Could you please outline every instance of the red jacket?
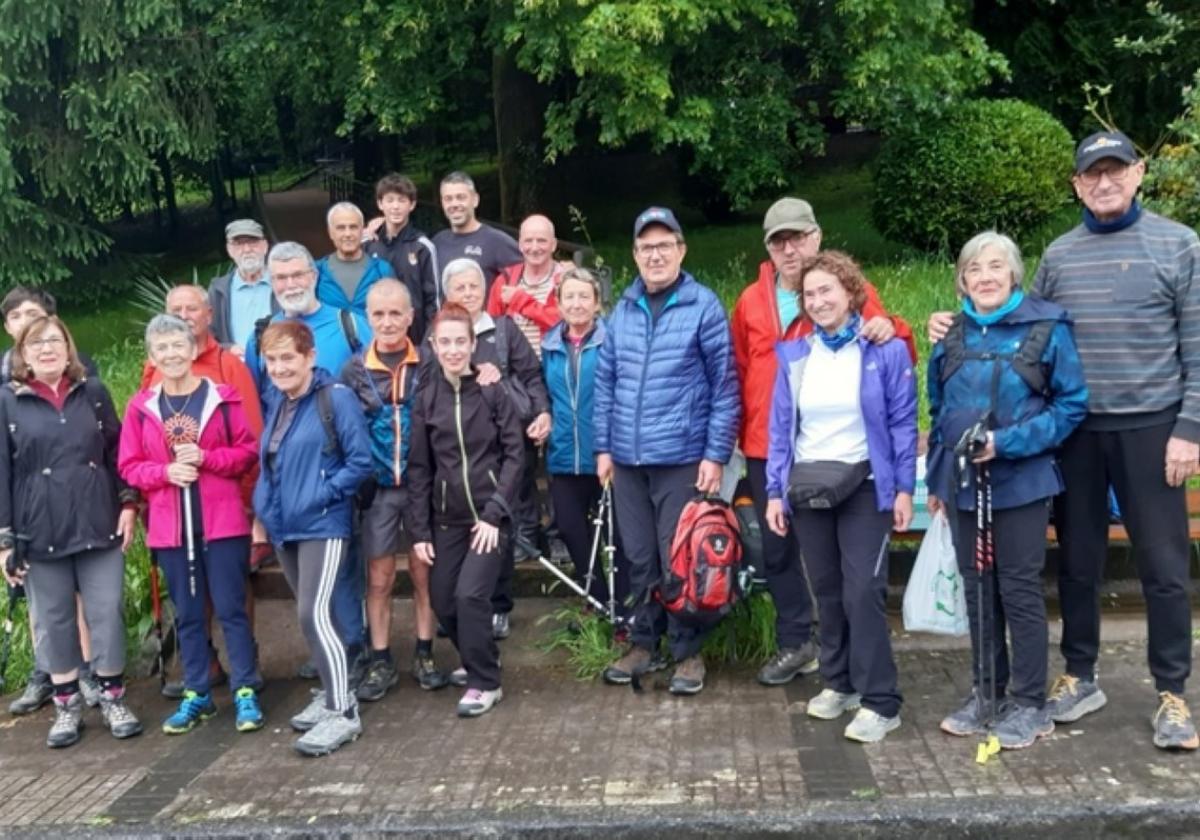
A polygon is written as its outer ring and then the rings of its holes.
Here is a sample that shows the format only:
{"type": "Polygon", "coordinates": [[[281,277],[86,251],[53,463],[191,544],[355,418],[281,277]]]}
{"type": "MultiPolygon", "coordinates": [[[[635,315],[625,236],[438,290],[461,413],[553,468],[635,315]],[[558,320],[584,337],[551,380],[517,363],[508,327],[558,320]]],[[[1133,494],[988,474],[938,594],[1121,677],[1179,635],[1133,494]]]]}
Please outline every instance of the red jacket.
{"type": "Polygon", "coordinates": [[[551,275],[552,291],[544,304],[539,303],[536,299],[521,289],[517,289],[507,305],[502,302],[501,291],[502,287],[516,285],[520,280],[524,270],[524,263],[518,263],[505,268],[492,283],[487,303],[487,312],[494,317],[502,315],[521,315],[536,324],[543,336],[561,320],[556,293],[552,290],[557,288],[559,279],[564,269],[557,261],[553,266],[551,275]]]}
{"type": "MultiPolygon", "coordinates": [[[[776,269],[769,259],[760,265],[758,278],[742,292],[736,304],[731,323],[735,359],[742,391],[742,410],[739,446],[747,458],[765,459],[767,455],[770,410],[777,369],[775,347],[778,342],[802,337],[811,333],[813,326],[810,319],[801,314],[785,329],[781,328],[776,296],[776,269]]],[[[910,326],[898,316],[888,316],[874,288],[869,282],[866,286],[867,299],[861,313],[865,321],[878,316],[890,317],[896,331],[896,337],[905,341],[915,365],[917,354],[910,326]]]]}

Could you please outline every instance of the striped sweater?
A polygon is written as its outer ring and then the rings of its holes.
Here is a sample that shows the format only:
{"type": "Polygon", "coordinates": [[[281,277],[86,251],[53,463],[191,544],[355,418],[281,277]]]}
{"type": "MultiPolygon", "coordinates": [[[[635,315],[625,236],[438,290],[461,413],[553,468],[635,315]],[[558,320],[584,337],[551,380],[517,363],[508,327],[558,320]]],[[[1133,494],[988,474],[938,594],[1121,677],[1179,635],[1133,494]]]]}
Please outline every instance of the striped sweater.
{"type": "Polygon", "coordinates": [[[1034,293],[1066,308],[1074,323],[1074,332],[1089,391],[1089,416],[1083,427],[1098,429],[1125,429],[1175,421],[1174,435],[1190,441],[1200,441],[1200,239],[1192,229],[1145,210],[1137,221],[1123,230],[1104,234],[1092,233],[1082,224],[1053,242],[1046,251],[1033,282],[1034,293]]]}

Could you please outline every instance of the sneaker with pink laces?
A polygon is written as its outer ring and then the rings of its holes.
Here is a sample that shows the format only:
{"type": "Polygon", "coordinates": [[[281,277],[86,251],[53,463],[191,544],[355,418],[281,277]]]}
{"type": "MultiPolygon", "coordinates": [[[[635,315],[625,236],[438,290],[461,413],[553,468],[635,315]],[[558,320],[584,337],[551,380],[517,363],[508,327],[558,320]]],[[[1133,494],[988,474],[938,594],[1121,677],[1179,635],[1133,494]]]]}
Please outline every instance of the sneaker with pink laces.
{"type": "Polygon", "coordinates": [[[457,705],[457,714],[461,717],[475,717],[483,715],[502,699],[503,695],[501,687],[494,690],[472,689],[467,690],[457,705]]]}

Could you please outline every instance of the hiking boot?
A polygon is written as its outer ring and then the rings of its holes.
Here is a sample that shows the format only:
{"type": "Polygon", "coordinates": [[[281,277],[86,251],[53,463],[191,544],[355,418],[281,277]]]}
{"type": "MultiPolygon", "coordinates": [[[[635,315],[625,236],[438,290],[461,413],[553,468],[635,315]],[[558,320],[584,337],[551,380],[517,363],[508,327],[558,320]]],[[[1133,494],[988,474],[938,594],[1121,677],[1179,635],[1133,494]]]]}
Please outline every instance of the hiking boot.
{"type": "Polygon", "coordinates": [[[319,672],[315,663],[311,660],[307,660],[299,666],[296,673],[298,678],[309,680],[317,680],[319,677],[319,672]]]}
{"type": "Polygon", "coordinates": [[[348,656],[348,690],[351,695],[355,695],[359,687],[363,684],[371,665],[369,654],[363,650],[351,659],[348,656]]]}
{"type": "Polygon", "coordinates": [[[491,710],[493,706],[501,701],[503,697],[502,688],[491,690],[468,689],[457,705],[457,716],[462,717],[475,717],[480,716],[491,710]]]}
{"type": "Polygon", "coordinates": [[[258,699],[256,691],[247,685],[237,690],[234,696],[235,713],[235,728],[240,732],[256,731],[264,726],[265,720],[258,699]]]}
{"type": "Polygon", "coordinates": [[[326,711],[324,690],[314,690],[312,698],[302,711],[290,718],[289,724],[296,732],[307,732],[318,724],[326,711]]]}
{"type": "Polygon", "coordinates": [[[123,686],[102,690],[99,698],[102,720],[114,738],[121,739],[133,737],[142,733],[143,727],[139,720],[128,707],[126,703],[126,690],[123,686]]]}
{"type": "Polygon", "coordinates": [[[704,661],[699,653],[686,658],[676,666],[669,684],[669,693],[679,695],[696,695],[703,689],[706,672],[704,661]]]}
{"type": "Polygon", "coordinates": [[[200,721],[209,719],[218,712],[210,693],[201,694],[192,690],[186,690],[177,710],[163,722],[162,729],[165,734],[172,735],[183,734],[191,731],[200,721]]]}
{"type": "MultiPolygon", "coordinates": [[[[435,690],[443,688],[449,684],[450,680],[447,675],[437,669],[433,656],[425,656],[419,654],[414,654],[411,671],[412,675],[420,687],[425,690],[435,690]]],[[[466,675],[464,669],[463,674],[464,680],[466,675]]]]}
{"type": "Polygon", "coordinates": [[[503,640],[508,638],[510,634],[510,615],[507,613],[494,613],[492,617],[492,635],[494,640],[503,640]]]}
{"type": "Polygon", "coordinates": [[[51,748],[63,748],[73,745],[79,741],[84,724],[82,717],[84,706],[82,696],[78,691],[66,697],[54,696],[55,718],[47,737],[47,746],[51,748]]]}
{"type": "MultiPolygon", "coordinates": [[[[972,689],[971,694],[960,708],[943,718],[940,725],[942,731],[955,736],[970,736],[984,733],[987,728],[984,722],[987,699],[982,697],[977,689],[972,689]]],[[[1011,701],[1004,697],[998,697],[995,714],[995,722],[999,721],[1012,710],[1011,701]]]]}
{"type": "Polygon", "coordinates": [[[792,681],[796,676],[814,673],[819,667],[817,644],[810,640],[799,647],[793,648],[780,648],[777,652],[760,670],[757,675],[757,681],[764,686],[782,686],[792,681]]]}
{"type": "Polygon", "coordinates": [[[1045,709],[1053,721],[1060,723],[1075,722],[1085,715],[1099,710],[1106,704],[1107,698],[1094,680],[1088,681],[1063,673],[1054,682],[1048,695],[1045,709]]]}
{"type": "Polygon", "coordinates": [[[90,670],[86,671],[81,670],[79,676],[80,693],[82,694],[85,705],[92,708],[96,707],[100,702],[101,687],[98,679],[94,673],[90,670]]]}
{"type": "Polygon", "coordinates": [[[809,716],[824,720],[833,720],[841,716],[844,712],[858,710],[861,704],[861,696],[856,693],[841,693],[826,687],[819,694],[808,701],[806,711],[809,716]]]}
{"type": "Polygon", "coordinates": [[[357,703],[345,712],[326,710],[319,721],[293,744],[295,750],[303,755],[314,757],[330,754],[342,746],[355,740],[362,733],[362,726],[359,718],[357,703]]]}
{"type": "Polygon", "coordinates": [[[393,662],[389,660],[377,660],[371,663],[365,677],[357,688],[356,695],[359,700],[370,702],[374,702],[382,699],[390,688],[399,682],[399,674],[393,662]]]}
{"type": "Polygon", "coordinates": [[[1200,745],[1200,741],[1187,704],[1183,696],[1167,691],[1159,692],[1160,704],[1152,719],[1154,730],[1153,744],[1160,749],[1196,750],[1200,745]]]}
{"type": "Polygon", "coordinates": [[[53,698],[54,692],[49,676],[35,671],[30,677],[21,695],[12,701],[9,707],[9,711],[12,715],[19,716],[29,714],[41,708],[53,698]]]}
{"type": "Polygon", "coordinates": [[[1055,724],[1044,709],[1029,706],[1013,705],[995,726],[995,734],[1002,749],[1022,749],[1031,746],[1040,738],[1050,735],[1055,730],[1055,724]]]}
{"type": "Polygon", "coordinates": [[[468,676],[465,667],[460,666],[451,672],[448,678],[449,684],[456,687],[465,687],[467,684],[468,676]]]}
{"type": "Polygon", "coordinates": [[[851,723],[847,725],[844,731],[844,736],[848,739],[862,743],[876,743],[883,740],[887,734],[900,726],[901,722],[899,715],[891,717],[885,717],[871,710],[864,708],[860,708],[851,723]]]}
{"type": "Polygon", "coordinates": [[[636,645],[631,645],[623,656],[603,672],[603,680],[609,684],[618,685],[626,685],[630,683],[635,671],[643,674],[661,670],[666,667],[666,661],[656,652],[652,652],[636,645]]]}

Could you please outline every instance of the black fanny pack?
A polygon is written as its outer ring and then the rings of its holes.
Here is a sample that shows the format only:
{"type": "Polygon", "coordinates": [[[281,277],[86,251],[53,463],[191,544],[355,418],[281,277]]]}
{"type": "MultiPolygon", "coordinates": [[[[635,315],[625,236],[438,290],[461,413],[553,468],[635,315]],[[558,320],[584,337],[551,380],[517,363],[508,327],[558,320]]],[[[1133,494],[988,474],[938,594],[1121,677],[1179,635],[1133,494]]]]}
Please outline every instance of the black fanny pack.
{"type": "Polygon", "coordinates": [[[849,463],[838,461],[806,461],[795,463],[789,475],[788,498],[793,509],[832,509],[854,493],[871,473],[870,461],[849,463]]]}

